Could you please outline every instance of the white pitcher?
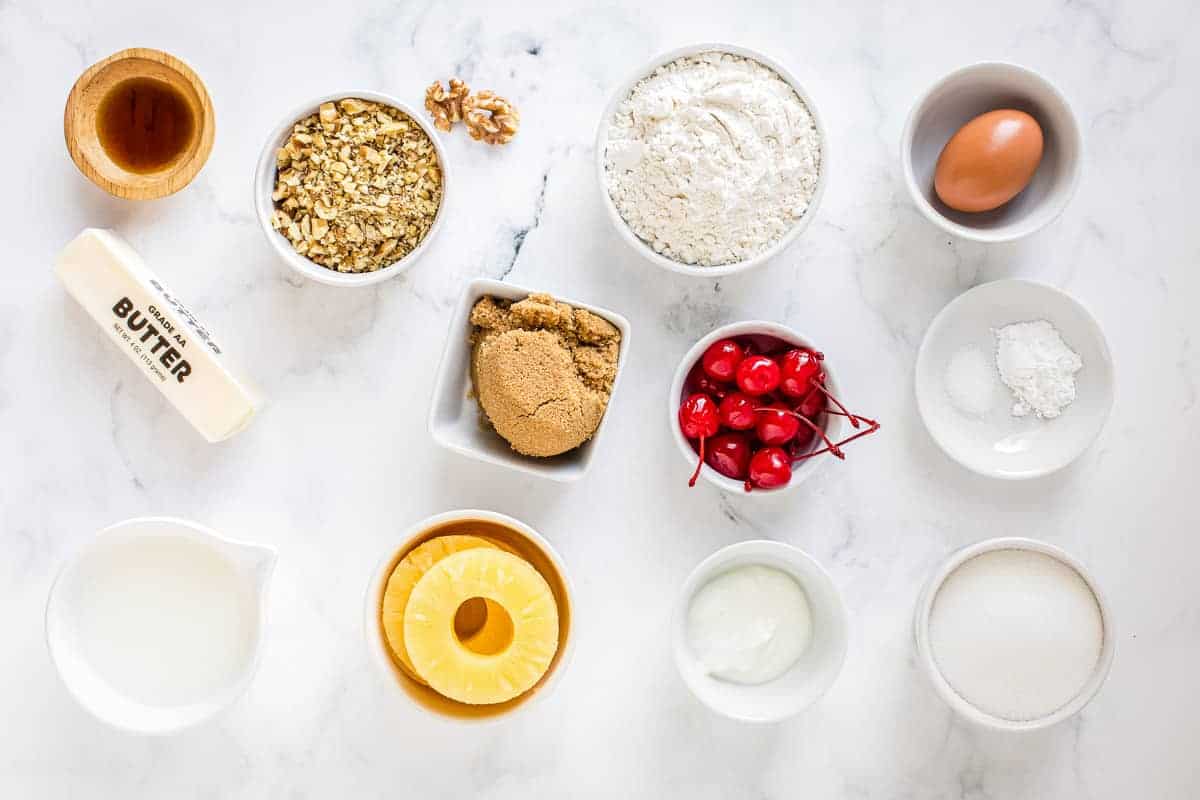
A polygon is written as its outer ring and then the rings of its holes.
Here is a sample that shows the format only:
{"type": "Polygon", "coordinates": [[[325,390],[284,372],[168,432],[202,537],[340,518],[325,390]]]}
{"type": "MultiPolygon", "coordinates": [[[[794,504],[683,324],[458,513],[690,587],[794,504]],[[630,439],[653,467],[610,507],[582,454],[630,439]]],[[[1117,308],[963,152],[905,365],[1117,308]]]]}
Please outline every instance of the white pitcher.
{"type": "Polygon", "coordinates": [[[107,724],[135,733],[165,734],[198,724],[230,705],[246,689],[257,665],[265,622],[265,593],[277,556],[274,548],[230,540],[199,524],[165,516],[130,519],[102,530],[63,567],[51,589],[46,610],[46,634],[51,657],[67,689],[83,707],[107,724]]]}

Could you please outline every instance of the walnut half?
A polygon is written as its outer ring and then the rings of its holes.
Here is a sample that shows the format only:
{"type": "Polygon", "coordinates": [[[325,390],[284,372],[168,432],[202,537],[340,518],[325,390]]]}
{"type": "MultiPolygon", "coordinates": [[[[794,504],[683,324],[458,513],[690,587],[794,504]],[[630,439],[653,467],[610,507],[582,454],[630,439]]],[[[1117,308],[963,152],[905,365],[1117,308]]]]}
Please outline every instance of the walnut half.
{"type": "Polygon", "coordinates": [[[433,118],[435,126],[440,130],[449,132],[455,122],[463,120],[463,103],[469,93],[469,88],[462,80],[455,78],[449,81],[449,92],[444,88],[440,81],[436,81],[429,86],[426,92],[425,106],[433,118]]]}
{"type": "Polygon", "coordinates": [[[467,97],[462,104],[462,111],[469,134],[474,140],[481,140],[493,145],[508,143],[517,133],[520,120],[519,112],[510,102],[488,90],[483,90],[467,97]]]}

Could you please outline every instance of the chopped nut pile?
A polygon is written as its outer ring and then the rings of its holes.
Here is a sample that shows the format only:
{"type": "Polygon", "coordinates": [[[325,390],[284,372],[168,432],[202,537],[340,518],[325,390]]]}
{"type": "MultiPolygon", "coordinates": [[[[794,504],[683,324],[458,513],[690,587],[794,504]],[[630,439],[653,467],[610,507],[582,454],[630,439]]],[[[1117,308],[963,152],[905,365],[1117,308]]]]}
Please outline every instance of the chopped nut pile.
{"type": "Polygon", "coordinates": [[[450,79],[448,92],[438,80],[431,84],[426,91],[425,106],[433,118],[435,126],[442,131],[450,131],[455,122],[463,121],[471,138],[495,145],[508,143],[518,132],[520,121],[519,111],[508,101],[489,90],[483,90],[471,95],[469,87],[461,79],[450,79]]]}
{"type": "Polygon", "coordinates": [[[397,108],[354,98],[321,104],[319,112],[297,122],[288,141],[277,151],[277,176],[272,198],[276,207],[271,224],[288,238],[298,253],[327,268],[346,273],[373,272],[393,264],[416,248],[427,234],[437,214],[442,199],[442,172],[433,143],[416,122],[397,108]]]}

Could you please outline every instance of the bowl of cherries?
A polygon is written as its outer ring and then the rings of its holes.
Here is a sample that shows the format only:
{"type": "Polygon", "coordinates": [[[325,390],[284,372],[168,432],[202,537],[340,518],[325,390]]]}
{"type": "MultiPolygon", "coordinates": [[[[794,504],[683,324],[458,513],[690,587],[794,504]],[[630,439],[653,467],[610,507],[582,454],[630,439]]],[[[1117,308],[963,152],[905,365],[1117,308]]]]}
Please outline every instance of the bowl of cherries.
{"type": "Polygon", "coordinates": [[[724,490],[737,493],[790,488],[799,484],[829,458],[845,459],[844,445],[878,430],[880,423],[850,411],[839,399],[826,357],[804,337],[781,323],[748,321],[722,326],[697,342],[684,357],[676,371],[669,398],[670,423],[679,449],[693,469],[688,485],[693,487],[700,475],[724,490]]]}

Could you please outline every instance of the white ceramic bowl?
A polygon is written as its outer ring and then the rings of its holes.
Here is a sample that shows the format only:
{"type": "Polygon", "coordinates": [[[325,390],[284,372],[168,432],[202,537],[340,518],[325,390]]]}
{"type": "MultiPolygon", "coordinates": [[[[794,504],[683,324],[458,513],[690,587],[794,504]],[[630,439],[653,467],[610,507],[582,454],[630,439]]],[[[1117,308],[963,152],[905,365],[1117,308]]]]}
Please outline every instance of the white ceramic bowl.
{"type": "Polygon", "coordinates": [[[825,189],[829,172],[829,148],[827,136],[815,103],[794,75],[778,61],[761,52],[737,45],[719,42],[704,42],[681,47],[656,56],[629,75],[613,93],[599,121],[595,142],[595,160],[597,183],[607,215],[622,239],[637,252],[653,264],[671,271],[686,275],[715,278],[744,271],[766,263],[790,246],[808,226],[816,214],[825,189]],[[806,212],[781,239],[751,258],[734,263],[712,266],[691,265],[671,259],[658,253],[647,243],[636,235],[621,216],[608,192],[605,168],[608,124],[618,105],[625,100],[638,82],[647,77],[657,68],[679,58],[710,51],[724,52],[756,61],[772,70],[792,87],[808,108],[818,133],[821,148],[820,169],[817,185],[806,212]]]}
{"type": "Polygon", "coordinates": [[[766,723],[779,721],[797,714],[818,700],[834,682],[844,663],[848,638],[848,615],[840,593],[829,575],[811,556],[791,545],[767,540],[751,540],[722,548],[701,562],[685,581],[674,610],[672,626],[672,646],[676,665],[686,685],[701,702],[717,713],[740,721],[766,723]],[[812,616],[812,640],[804,655],[786,672],[771,682],[752,686],[723,681],[706,674],[687,641],[687,612],[695,593],[717,576],[735,568],[749,565],[760,565],[779,569],[795,579],[807,596],[812,616]]]}
{"type": "Polygon", "coordinates": [[[283,261],[300,275],[326,285],[346,287],[359,287],[372,285],[397,276],[411,268],[425,252],[442,226],[448,197],[448,164],[446,154],[435,130],[422,113],[393,96],[371,91],[349,90],[319,97],[289,112],[267,138],[259,157],[254,179],[254,205],[261,228],[268,241],[283,261]],[[317,112],[321,103],[356,98],[384,104],[403,111],[427,134],[436,151],[442,173],[442,199],[433,223],[423,239],[413,251],[394,263],[375,272],[343,273],[326,268],[297,253],[288,239],[270,225],[275,206],[271,198],[276,176],[276,152],[288,139],[296,122],[317,112]]]}
{"type": "Polygon", "coordinates": [[[1094,579],[1079,561],[1058,547],[1036,540],[1018,537],[1005,537],[987,540],[963,548],[950,555],[931,576],[918,599],[914,623],[914,631],[919,662],[938,695],[964,719],[991,729],[1007,731],[1030,731],[1044,729],[1075,715],[1096,695],[1109,673],[1114,655],[1116,638],[1111,612],[1094,579]],[[985,712],[970,704],[952,688],[943,676],[934,659],[930,642],[929,626],[931,614],[938,591],[949,576],[960,566],[974,557],[998,550],[1027,550],[1050,556],[1074,570],[1085,582],[1094,596],[1099,609],[1104,636],[1100,656],[1092,676],[1072,701],[1048,716],[1033,720],[1010,720],[985,712]]]}
{"type": "Polygon", "coordinates": [[[1101,328],[1085,307],[1064,292],[1046,284],[1026,280],[1008,279],[979,285],[956,297],[935,317],[926,332],[918,354],[914,379],[918,411],[932,438],[951,458],[980,475],[1009,479],[1026,479],[1045,475],[1066,467],[1089,447],[1102,431],[1113,404],[1114,380],[1111,357],[1101,328]],[[961,347],[976,346],[994,364],[995,341],[991,330],[1015,322],[1048,319],[1061,333],[1066,343],[1080,355],[1084,367],[1076,375],[1077,399],[1055,419],[1041,420],[1033,416],[1018,418],[1011,416],[1012,397],[995,372],[992,407],[984,415],[969,415],[954,407],[945,387],[946,367],[961,347]]]}
{"type": "MultiPolygon", "coordinates": [[[[698,456],[680,429],[678,416],[680,404],[685,397],[684,388],[687,377],[693,366],[699,362],[706,349],[720,339],[758,334],[772,336],[796,346],[820,350],[811,340],[792,329],[779,323],[758,320],[732,323],[718,328],[701,339],[686,353],[677,366],[667,398],[668,424],[671,434],[687,464],[688,476],[694,470],[698,456]]],[[[771,490],[757,489],[746,493],[744,482],[726,477],[705,463],[701,469],[701,477],[725,491],[741,495],[761,496],[783,492],[796,487],[822,467],[832,457],[823,455],[803,460],[793,467],[792,478],[786,486],[771,490]]],[[[846,422],[842,416],[826,414],[824,420],[826,434],[834,441],[838,441],[845,436],[846,422]]],[[[833,370],[829,368],[830,358],[824,364],[827,390],[840,398],[833,370]]]]}
{"type": "Polygon", "coordinates": [[[1011,241],[1032,234],[1059,216],[1073,195],[1079,178],[1082,159],[1082,135],[1068,101],[1047,79],[1031,69],[1003,62],[981,62],[955,70],[938,81],[919,98],[911,111],[902,134],[900,153],[905,181],[916,207],[932,222],[953,235],[981,242],[1011,241]],[[1011,107],[1031,114],[1042,128],[1044,140],[1043,158],[1030,184],[1012,200],[991,212],[967,213],[951,209],[937,198],[932,184],[937,160],[945,144],[959,128],[981,113],[1011,107]]]}
{"type": "Polygon", "coordinates": [[[549,458],[536,458],[523,455],[513,450],[507,441],[482,424],[478,401],[472,396],[470,375],[471,347],[468,338],[471,331],[470,314],[475,302],[486,296],[520,301],[536,291],[504,282],[477,278],[469,283],[462,294],[452,317],[440,365],[435,380],[428,424],[429,432],[436,442],[446,448],[472,458],[561,482],[576,481],[589,469],[614,404],[628,357],[630,342],[630,325],[624,317],[612,311],[556,295],[555,299],[577,308],[583,308],[612,323],[621,332],[616,375],[605,414],[592,437],[574,450],[549,458]]]}
{"type": "Polygon", "coordinates": [[[247,688],[257,668],[266,621],[265,591],[277,557],[274,548],[230,540],[205,527],[185,520],[163,517],[129,519],[101,530],[62,567],[50,591],[45,616],[47,645],[53,662],[66,688],[82,707],[102,721],[118,729],[137,734],[168,734],[202,723],[231,705],[247,688]],[[159,537],[174,537],[209,548],[236,570],[248,598],[256,599],[249,656],[232,680],[209,695],[184,705],[145,704],[121,691],[103,677],[86,657],[81,619],[88,604],[89,564],[98,558],[103,559],[108,548],[159,537]]]}
{"type": "Polygon", "coordinates": [[[420,521],[401,533],[397,544],[386,548],[374,569],[364,598],[364,633],[370,658],[383,682],[398,699],[434,718],[472,725],[486,724],[509,719],[525,711],[551,693],[569,665],[574,649],[577,621],[574,604],[574,588],[562,559],[549,542],[528,525],[506,515],[486,510],[466,509],[444,512],[420,521]],[[508,710],[488,716],[469,717],[442,713],[416,700],[401,682],[408,679],[397,674],[399,670],[388,651],[380,621],[380,606],[383,594],[399,554],[407,552],[432,530],[456,522],[473,520],[492,522],[515,531],[551,563],[561,579],[567,598],[570,621],[565,642],[560,642],[560,653],[532,695],[508,710]]]}

